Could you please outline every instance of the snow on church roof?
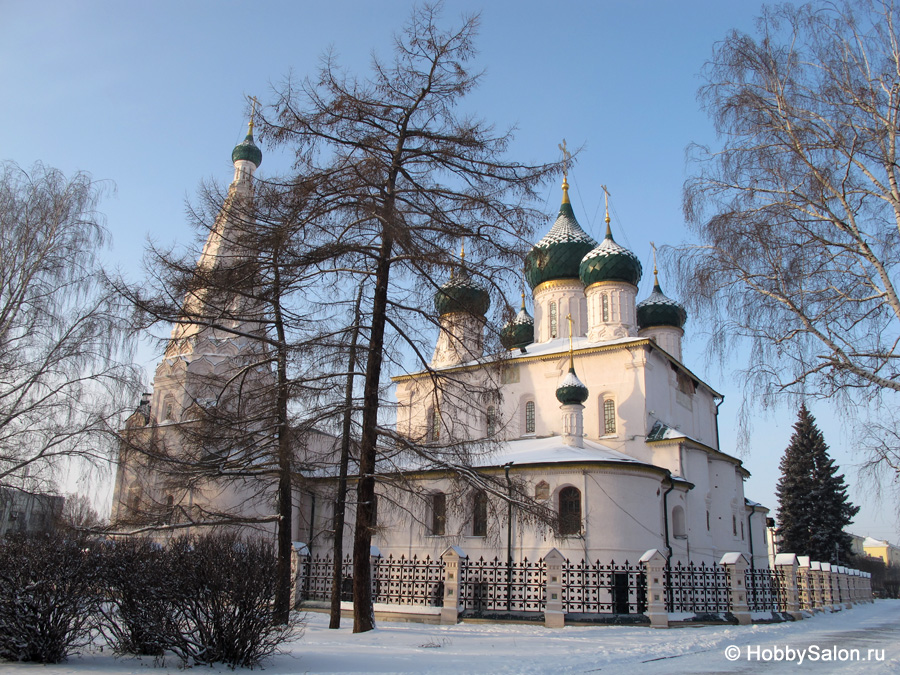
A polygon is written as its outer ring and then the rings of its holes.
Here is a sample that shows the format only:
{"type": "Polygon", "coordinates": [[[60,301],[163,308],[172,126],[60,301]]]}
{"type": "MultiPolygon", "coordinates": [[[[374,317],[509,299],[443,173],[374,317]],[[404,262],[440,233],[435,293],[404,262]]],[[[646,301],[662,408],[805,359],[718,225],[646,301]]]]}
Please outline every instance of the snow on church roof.
{"type": "Polygon", "coordinates": [[[559,435],[539,438],[530,438],[514,440],[500,444],[497,452],[481,457],[474,464],[480,468],[504,465],[512,461],[516,466],[532,464],[599,461],[624,463],[646,466],[650,466],[632,457],[601,444],[585,439],[583,448],[565,445],[559,435]]]}

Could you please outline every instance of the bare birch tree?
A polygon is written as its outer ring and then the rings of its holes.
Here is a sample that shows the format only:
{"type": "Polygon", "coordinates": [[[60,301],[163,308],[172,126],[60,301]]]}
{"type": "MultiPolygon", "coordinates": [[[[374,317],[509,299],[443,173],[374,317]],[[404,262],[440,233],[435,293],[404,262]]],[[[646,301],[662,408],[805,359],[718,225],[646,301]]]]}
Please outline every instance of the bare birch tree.
{"type": "Polygon", "coordinates": [[[71,467],[70,460],[86,461],[97,471],[113,458],[116,430],[138,380],[131,362],[131,347],[127,307],[102,285],[98,256],[108,237],[96,205],[105,189],[83,172],[68,178],[57,170],[37,163],[29,172],[11,163],[0,164],[0,485],[35,492],[51,490],[60,473],[71,467]]]}
{"type": "MultiPolygon", "coordinates": [[[[722,144],[714,148],[694,147],[699,169],[685,185],[685,214],[700,243],[670,252],[680,272],[682,296],[690,302],[698,322],[712,328],[711,346],[722,355],[742,343],[750,347],[745,373],[748,397],[770,404],[778,394],[838,399],[845,405],[883,402],[895,408],[900,392],[900,299],[896,283],[900,253],[900,169],[897,158],[900,129],[900,6],[878,0],[767,7],[758,20],[756,36],[734,31],[716,45],[699,96],[714,123],[722,144]]],[[[881,450],[879,457],[896,460],[896,450],[881,450]]]]}

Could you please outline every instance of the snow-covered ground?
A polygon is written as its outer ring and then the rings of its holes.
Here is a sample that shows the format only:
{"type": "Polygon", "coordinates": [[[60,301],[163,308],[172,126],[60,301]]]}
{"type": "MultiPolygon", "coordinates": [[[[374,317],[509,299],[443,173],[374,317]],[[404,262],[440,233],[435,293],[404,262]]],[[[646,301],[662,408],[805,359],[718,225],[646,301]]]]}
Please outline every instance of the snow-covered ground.
{"type": "MultiPolygon", "coordinates": [[[[402,673],[460,675],[467,673],[513,674],[540,673],[622,673],[646,675],[680,673],[900,673],[900,601],[884,600],[831,614],[820,614],[800,622],[749,626],[708,626],[656,630],[646,627],[570,627],[554,630],[535,625],[471,623],[448,626],[380,622],[377,630],[354,636],[348,619],[339,631],[328,630],[326,614],[309,614],[305,635],[262,665],[266,675],[354,673],[375,674],[402,673]]],[[[98,650],[71,657],[67,663],[51,666],[0,663],[0,672],[13,674],[74,675],[97,672],[107,675],[152,674],[159,672],[178,672],[178,661],[171,657],[162,668],[153,668],[153,659],[119,658],[98,650]]],[[[232,672],[226,668],[201,668],[202,672],[232,672]]]]}

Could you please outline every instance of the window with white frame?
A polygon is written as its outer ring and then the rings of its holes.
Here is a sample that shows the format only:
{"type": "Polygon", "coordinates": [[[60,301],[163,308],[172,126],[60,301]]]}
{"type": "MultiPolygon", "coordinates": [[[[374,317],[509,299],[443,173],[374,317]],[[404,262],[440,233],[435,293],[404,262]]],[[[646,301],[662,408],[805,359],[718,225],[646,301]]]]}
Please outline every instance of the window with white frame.
{"type": "Polygon", "coordinates": [[[549,307],[550,335],[551,338],[556,338],[558,334],[558,323],[557,302],[550,302],[549,307]]]}
{"type": "Polygon", "coordinates": [[[616,420],[615,401],[611,398],[604,398],[602,401],[602,418],[603,420],[602,435],[606,436],[615,435],[616,433],[616,420]]]}
{"type": "Polygon", "coordinates": [[[527,401],[525,405],[524,432],[526,434],[531,434],[535,433],[535,401],[527,401]]]}

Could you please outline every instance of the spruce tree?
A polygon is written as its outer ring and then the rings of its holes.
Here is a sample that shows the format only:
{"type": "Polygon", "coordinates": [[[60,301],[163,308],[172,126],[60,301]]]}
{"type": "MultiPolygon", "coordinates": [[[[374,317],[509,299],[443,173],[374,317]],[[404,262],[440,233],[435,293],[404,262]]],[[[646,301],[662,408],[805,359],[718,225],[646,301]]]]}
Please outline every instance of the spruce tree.
{"type": "Polygon", "coordinates": [[[780,464],[782,475],[776,490],[779,501],[778,515],[779,527],[777,531],[781,538],[779,550],[808,556],[815,561],[847,562],[851,553],[851,539],[844,531],[860,508],[849,502],[844,475],[838,473],[839,468],[828,455],[828,447],[812,416],[804,404],[800,408],[792,437],[780,464]]]}

